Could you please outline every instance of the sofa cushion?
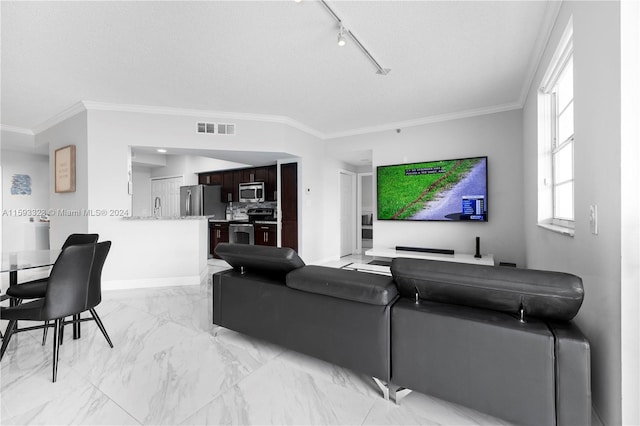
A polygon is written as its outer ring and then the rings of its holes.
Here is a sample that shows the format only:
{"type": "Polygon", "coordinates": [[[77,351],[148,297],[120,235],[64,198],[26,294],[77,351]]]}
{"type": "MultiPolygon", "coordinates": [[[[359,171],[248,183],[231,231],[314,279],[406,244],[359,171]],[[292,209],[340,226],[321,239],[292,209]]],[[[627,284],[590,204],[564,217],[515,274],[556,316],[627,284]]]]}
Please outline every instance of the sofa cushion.
{"type": "Polygon", "coordinates": [[[301,267],[305,265],[303,261],[293,249],[289,248],[280,248],[268,246],[223,243],[219,243],[214,250],[216,254],[236,270],[250,271],[254,272],[263,271],[285,274],[293,270],[301,267]]]}
{"type": "Polygon", "coordinates": [[[313,265],[308,265],[289,273],[286,277],[286,283],[288,287],[312,293],[320,294],[358,302],[376,305],[387,305],[397,297],[397,289],[392,278],[388,276],[313,265]]]}
{"type": "Polygon", "coordinates": [[[518,315],[522,305],[525,315],[548,319],[569,320],[576,315],[583,301],[583,291],[582,280],[574,275],[565,273],[494,266],[476,265],[416,259],[396,258],[392,261],[391,271],[402,296],[414,298],[417,290],[420,298],[439,302],[484,308],[518,315]]]}

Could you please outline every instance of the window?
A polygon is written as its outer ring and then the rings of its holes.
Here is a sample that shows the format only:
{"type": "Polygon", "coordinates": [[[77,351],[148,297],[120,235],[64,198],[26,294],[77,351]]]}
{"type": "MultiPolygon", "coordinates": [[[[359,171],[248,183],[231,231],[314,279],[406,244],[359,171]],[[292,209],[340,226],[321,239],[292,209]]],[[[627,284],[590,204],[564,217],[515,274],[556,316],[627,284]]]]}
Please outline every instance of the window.
{"type": "Polygon", "coordinates": [[[554,222],[561,221],[573,221],[574,217],[573,186],[574,179],[573,162],[574,130],[573,103],[573,59],[571,55],[551,92],[553,116],[551,120],[553,129],[551,137],[552,145],[551,149],[552,167],[553,218],[554,222]]]}
{"type": "Polygon", "coordinates": [[[572,33],[572,27],[570,23],[553,58],[540,88],[539,103],[539,162],[539,172],[541,184],[539,192],[539,209],[538,220],[539,224],[548,228],[573,235],[574,221],[574,106],[574,71],[572,33]]]}

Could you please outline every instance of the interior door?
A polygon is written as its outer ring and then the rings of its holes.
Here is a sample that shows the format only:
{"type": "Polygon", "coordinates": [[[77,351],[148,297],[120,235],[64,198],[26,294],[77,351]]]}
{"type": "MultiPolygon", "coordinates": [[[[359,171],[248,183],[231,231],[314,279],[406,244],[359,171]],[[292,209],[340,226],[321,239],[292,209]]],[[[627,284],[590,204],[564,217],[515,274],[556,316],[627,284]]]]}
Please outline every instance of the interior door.
{"type": "Polygon", "coordinates": [[[155,178],[151,180],[151,190],[152,194],[151,201],[152,203],[150,211],[156,216],[175,217],[180,216],[180,209],[179,205],[180,201],[180,188],[183,184],[183,177],[172,177],[170,178],[155,178]]]}
{"type": "Polygon", "coordinates": [[[353,254],[355,245],[356,233],[355,219],[356,209],[355,175],[347,172],[340,172],[340,257],[353,254]]]}

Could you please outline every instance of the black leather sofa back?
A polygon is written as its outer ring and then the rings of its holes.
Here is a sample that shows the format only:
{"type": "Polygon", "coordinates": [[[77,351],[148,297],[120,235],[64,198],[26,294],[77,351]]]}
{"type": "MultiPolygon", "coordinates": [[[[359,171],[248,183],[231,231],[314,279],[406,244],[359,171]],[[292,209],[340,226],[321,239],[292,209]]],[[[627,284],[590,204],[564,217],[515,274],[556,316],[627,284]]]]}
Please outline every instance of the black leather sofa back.
{"type": "Polygon", "coordinates": [[[398,295],[396,286],[392,278],[384,275],[369,274],[361,272],[309,265],[291,272],[286,276],[286,286],[311,293],[321,294],[362,303],[385,306],[392,302],[398,295]]]}
{"type": "Polygon", "coordinates": [[[397,298],[397,290],[391,277],[318,266],[306,266],[293,250],[241,245],[218,244],[215,252],[235,269],[214,274],[213,291],[213,322],[224,327],[277,344],[286,348],[310,355],[346,368],[387,381],[390,377],[390,327],[391,305],[397,298]]]}
{"type": "Polygon", "coordinates": [[[236,270],[243,272],[264,272],[274,274],[283,278],[288,272],[306,265],[304,262],[292,248],[279,248],[267,246],[220,243],[215,247],[215,253],[232,267],[236,270]]]}
{"type": "Polygon", "coordinates": [[[477,307],[518,315],[522,306],[525,316],[565,321],[572,319],[578,312],[582,303],[584,293],[581,279],[574,275],[565,273],[503,267],[466,264],[418,259],[397,258],[392,261],[391,271],[401,296],[414,298],[417,291],[419,298],[438,302],[477,307]]]}

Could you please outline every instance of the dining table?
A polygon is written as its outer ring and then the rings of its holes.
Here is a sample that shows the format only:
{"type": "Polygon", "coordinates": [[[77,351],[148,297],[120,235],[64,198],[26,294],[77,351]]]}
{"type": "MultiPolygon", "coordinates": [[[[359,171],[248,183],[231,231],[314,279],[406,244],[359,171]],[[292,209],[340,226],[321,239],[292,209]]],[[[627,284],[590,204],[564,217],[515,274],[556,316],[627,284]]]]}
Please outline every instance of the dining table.
{"type": "MultiPolygon", "coordinates": [[[[52,266],[55,262],[61,252],[61,249],[48,249],[44,250],[3,251],[1,257],[0,273],[9,272],[9,286],[19,285],[18,278],[18,272],[32,269],[52,266]]],[[[10,306],[15,306],[18,302],[13,298],[9,298],[10,306]]]]}
{"type": "Polygon", "coordinates": [[[9,272],[9,286],[18,285],[18,272],[31,269],[52,266],[58,257],[61,251],[60,249],[50,249],[46,250],[32,250],[18,251],[2,252],[1,260],[0,273],[9,272]]]}

